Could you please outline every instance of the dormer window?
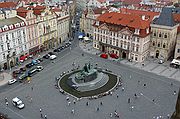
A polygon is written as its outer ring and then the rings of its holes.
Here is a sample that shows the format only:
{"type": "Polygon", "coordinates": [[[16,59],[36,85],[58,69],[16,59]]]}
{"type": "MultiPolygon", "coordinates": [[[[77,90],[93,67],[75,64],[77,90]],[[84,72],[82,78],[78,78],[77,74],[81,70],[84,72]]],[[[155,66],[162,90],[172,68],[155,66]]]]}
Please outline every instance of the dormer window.
{"type": "Polygon", "coordinates": [[[99,21],[96,21],[96,25],[99,26],[99,21]]]}
{"type": "Polygon", "coordinates": [[[139,36],[140,29],[135,29],[135,34],[138,34],[139,36]]]}
{"type": "Polygon", "coordinates": [[[24,26],[24,22],[23,23],[22,21],[21,26],[24,26]]]}
{"type": "Polygon", "coordinates": [[[13,29],[13,25],[10,25],[9,28],[12,29],[13,29]]]}

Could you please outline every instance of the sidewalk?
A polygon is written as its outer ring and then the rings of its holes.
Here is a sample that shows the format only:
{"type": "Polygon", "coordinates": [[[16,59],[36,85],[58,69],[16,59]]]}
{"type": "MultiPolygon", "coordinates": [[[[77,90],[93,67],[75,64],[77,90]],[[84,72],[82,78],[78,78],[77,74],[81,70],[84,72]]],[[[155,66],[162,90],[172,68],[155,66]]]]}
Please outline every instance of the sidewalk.
{"type": "MultiPolygon", "coordinates": [[[[171,68],[170,65],[170,61],[165,62],[162,64],[158,64],[158,59],[152,58],[146,58],[148,59],[143,62],[144,63],[134,62],[129,62],[129,61],[125,59],[121,59],[117,60],[118,59],[107,58],[110,60],[114,60],[126,65],[132,66],[145,71],[154,73],[158,75],[164,76],[170,78],[172,78],[176,80],[180,81],[180,69],[171,68]],[[144,66],[142,65],[143,63],[144,65],[144,66]]],[[[83,44],[85,43],[79,42],[79,45],[81,49],[85,52],[92,54],[98,54],[102,53],[98,50],[93,48],[92,43],[92,42],[85,45],[83,44]]]]}
{"type": "Polygon", "coordinates": [[[8,80],[12,79],[12,75],[8,73],[4,72],[1,72],[0,75],[0,87],[5,85],[8,84],[8,80]]]}

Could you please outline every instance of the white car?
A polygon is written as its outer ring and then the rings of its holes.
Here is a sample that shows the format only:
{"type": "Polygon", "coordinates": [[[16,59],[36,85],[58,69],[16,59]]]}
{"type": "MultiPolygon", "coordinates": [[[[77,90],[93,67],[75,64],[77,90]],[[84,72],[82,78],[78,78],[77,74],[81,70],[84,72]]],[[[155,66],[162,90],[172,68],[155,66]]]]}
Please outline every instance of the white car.
{"type": "Polygon", "coordinates": [[[15,79],[10,79],[8,82],[9,85],[13,84],[18,81],[15,79]]]}
{"type": "Polygon", "coordinates": [[[24,108],[25,106],[25,104],[21,101],[23,100],[21,100],[17,97],[16,97],[12,99],[12,104],[16,107],[20,109],[24,108]]]}
{"type": "Polygon", "coordinates": [[[55,55],[51,55],[50,58],[52,60],[56,59],[58,57],[55,55]]]}
{"type": "Polygon", "coordinates": [[[43,70],[43,66],[37,66],[36,68],[38,72],[43,70]]]}

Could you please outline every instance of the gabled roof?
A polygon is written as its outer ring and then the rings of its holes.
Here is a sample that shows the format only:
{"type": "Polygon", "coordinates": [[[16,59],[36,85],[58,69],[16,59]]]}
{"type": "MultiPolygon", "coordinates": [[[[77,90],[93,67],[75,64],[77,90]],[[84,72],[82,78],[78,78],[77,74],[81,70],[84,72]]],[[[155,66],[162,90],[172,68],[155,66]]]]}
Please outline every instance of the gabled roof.
{"type": "Polygon", "coordinates": [[[15,8],[17,5],[13,2],[0,2],[0,8],[15,8]]]}
{"type": "Polygon", "coordinates": [[[98,17],[97,20],[103,22],[111,24],[118,25],[127,26],[132,28],[143,29],[149,28],[150,24],[150,22],[145,20],[141,20],[143,19],[138,15],[132,14],[126,14],[114,12],[110,12],[110,13],[107,12],[103,14],[98,17]]]}
{"type": "Polygon", "coordinates": [[[176,25],[176,23],[174,21],[172,12],[172,8],[169,8],[165,7],[162,9],[162,13],[161,11],[159,18],[155,19],[153,22],[154,24],[167,26],[171,26],[171,27],[176,25]]]}

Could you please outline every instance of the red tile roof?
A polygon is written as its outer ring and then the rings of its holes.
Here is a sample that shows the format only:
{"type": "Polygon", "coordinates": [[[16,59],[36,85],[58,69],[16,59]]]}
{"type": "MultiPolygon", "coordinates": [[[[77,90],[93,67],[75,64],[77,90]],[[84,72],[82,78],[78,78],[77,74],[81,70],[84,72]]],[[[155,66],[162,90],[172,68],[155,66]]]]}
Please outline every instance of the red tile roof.
{"type": "Polygon", "coordinates": [[[114,12],[110,12],[110,13],[107,12],[103,14],[98,17],[97,20],[103,22],[111,24],[118,25],[127,26],[132,28],[143,29],[149,28],[150,24],[150,22],[145,20],[141,20],[143,19],[138,15],[132,14],[126,14],[114,12]]]}
{"type": "Polygon", "coordinates": [[[153,20],[154,16],[156,16],[160,14],[159,12],[146,11],[140,10],[129,9],[125,8],[121,8],[120,11],[122,13],[131,14],[135,14],[141,16],[146,15],[144,16],[148,17],[149,21],[151,22],[153,20]]]}
{"type": "Polygon", "coordinates": [[[141,0],[122,0],[120,1],[124,4],[130,4],[128,5],[135,4],[140,4],[141,0]]]}
{"type": "Polygon", "coordinates": [[[17,5],[13,2],[0,2],[0,8],[15,8],[17,5]]]}

